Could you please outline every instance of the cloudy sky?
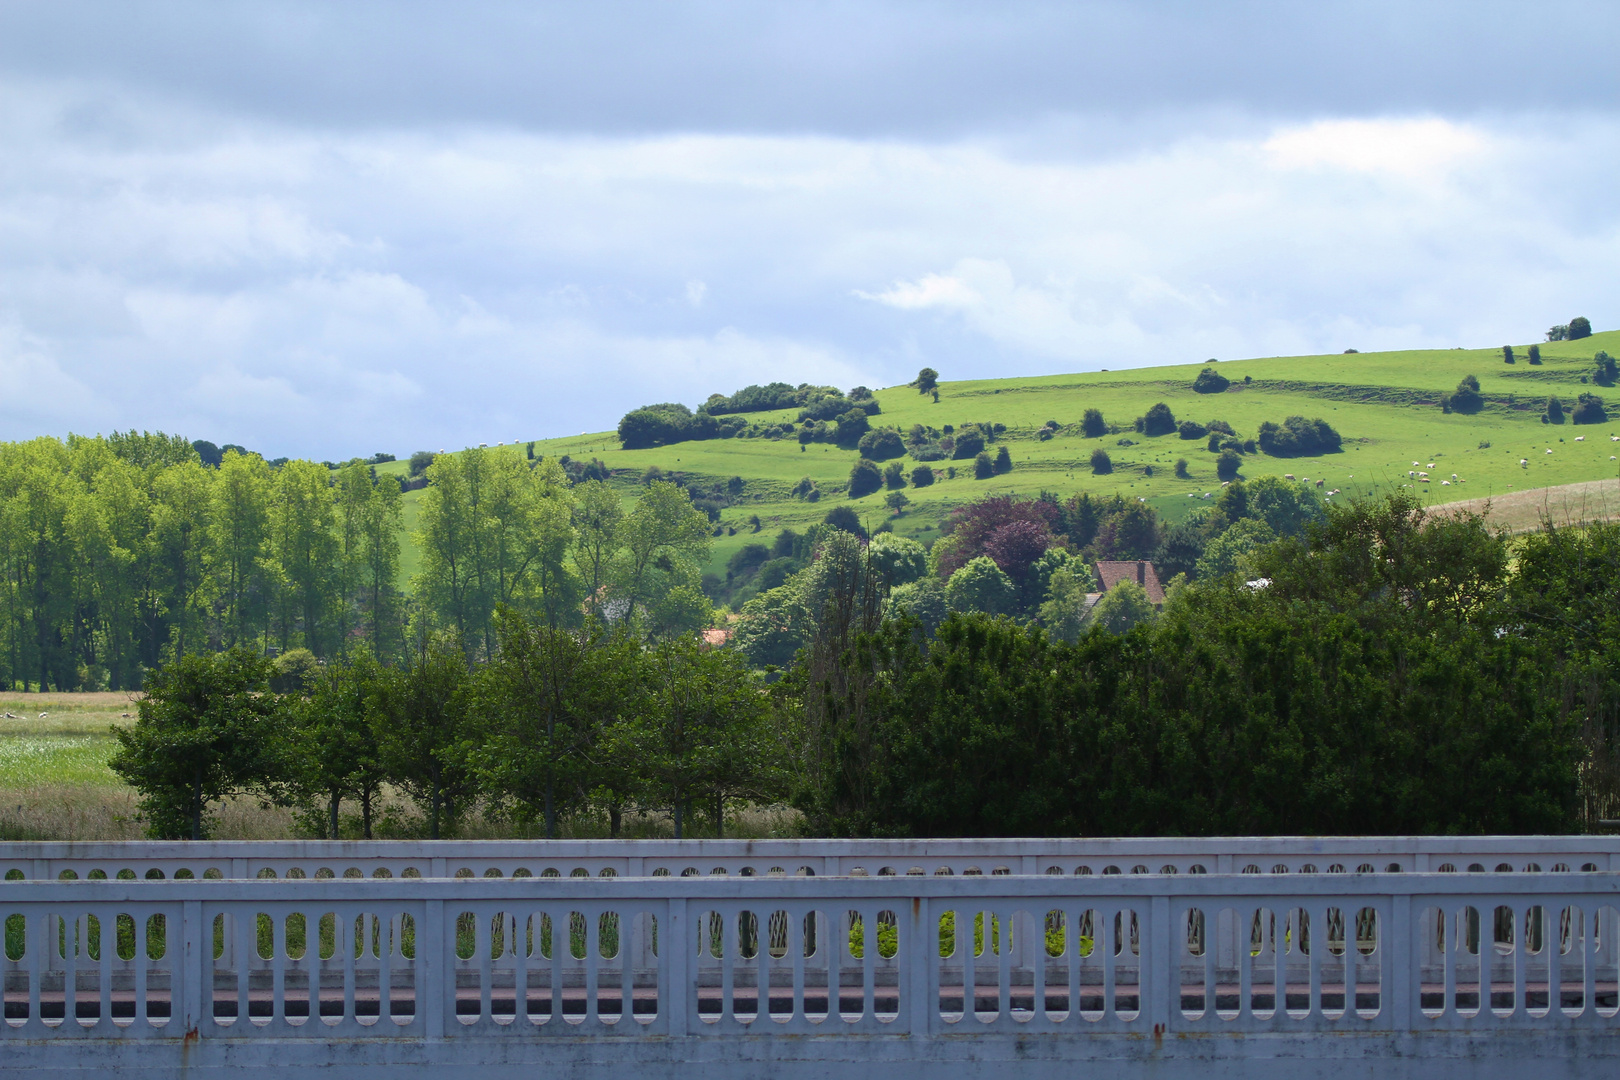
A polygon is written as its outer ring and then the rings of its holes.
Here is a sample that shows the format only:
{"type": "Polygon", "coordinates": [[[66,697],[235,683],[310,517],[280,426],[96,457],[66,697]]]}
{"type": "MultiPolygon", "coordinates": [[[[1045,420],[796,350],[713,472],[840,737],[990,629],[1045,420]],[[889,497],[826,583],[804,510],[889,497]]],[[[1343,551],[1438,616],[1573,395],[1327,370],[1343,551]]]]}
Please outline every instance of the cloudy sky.
{"type": "Polygon", "coordinates": [[[1614,327],[1620,252],[1620,5],[1609,3],[981,3],[493,4],[0,2],[0,438],[151,427],[287,455],[335,458],[601,430],[640,402],[701,399],[755,380],[891,386],[930,364],[950,379],[1341,350],[1530,342],[1575,314],[1614,327]]]}

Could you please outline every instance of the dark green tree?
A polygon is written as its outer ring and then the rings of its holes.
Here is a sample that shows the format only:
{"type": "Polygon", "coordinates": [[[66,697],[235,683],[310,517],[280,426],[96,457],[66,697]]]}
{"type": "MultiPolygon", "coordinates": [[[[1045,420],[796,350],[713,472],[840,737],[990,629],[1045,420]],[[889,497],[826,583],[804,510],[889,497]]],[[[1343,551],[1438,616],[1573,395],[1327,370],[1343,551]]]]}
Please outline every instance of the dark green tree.
{"type": "Polygon", "coordinates": [[[883,482],[882,472],[876,464],[866,459],[860,459],[852,468],[849,479],[849,498],[860,498],[877,491],[881,489],[883,482]]]}
{"type": "Polygon", "coordinates": [[[908,385],[917,388],[920,394],[928,394],[937,392],[939,373],[934,369],[926,367],[920,370],[916,379],[908,385]]]}
{"type": "Polygon", "coordinates": [[[270,666],[264,658],[240,648],[213,655],[187,654],[148,673],[135,724],[111,729],[119,745],[108,766],[141,795],[139,804],[148,836],[155,839],[207,839],[213,820],[213,805],[248,792],[275,795],[288,773],[285,713],[280,698],[265,692],[270,666]]]}
{"type": "Polygon", "coordinates": [[[468,760],[471,733],[469,690],[470,673],[464,653],[459,647],[430,647],[400,676],[389,681],[379,703],[378,753],[389,779],[400,788],[424,811],[429,838],[438,839],[452,830],[478,792],[477,777],[468,760]]]}
{"type": "Polygon", "coordinates": [[[1088,408],[1084,412],[1081,424],[1081,429],[1084,436],[1090,438],[1100,437],[1108,432],[1108,427],[1100,410],[1095,408],[1088,408]]]}
{"type": "Polygon", "coordinates": [[[1090,456],[1090,466],[1094,475],[1101,475],[1111,473],[1113,468],[1110,455],[1100,447],[1093,450],[1090,456]]]}

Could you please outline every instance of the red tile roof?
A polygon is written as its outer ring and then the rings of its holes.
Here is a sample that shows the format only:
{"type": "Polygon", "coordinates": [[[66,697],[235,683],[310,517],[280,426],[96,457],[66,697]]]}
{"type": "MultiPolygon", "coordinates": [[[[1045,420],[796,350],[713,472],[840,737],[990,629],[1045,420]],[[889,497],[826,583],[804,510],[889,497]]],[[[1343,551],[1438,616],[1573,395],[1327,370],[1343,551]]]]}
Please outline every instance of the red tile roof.
{"type": "Polygon", "coordinates": [[[1151,561],[1136,561],[1099,561],[1096,565],[1101,587],[1104,593],[1120,582],[1126,580],[1135,581],[1143,587],[1150,601],[1156,605],[1164,603],[1164,592],[1151,561]]]}

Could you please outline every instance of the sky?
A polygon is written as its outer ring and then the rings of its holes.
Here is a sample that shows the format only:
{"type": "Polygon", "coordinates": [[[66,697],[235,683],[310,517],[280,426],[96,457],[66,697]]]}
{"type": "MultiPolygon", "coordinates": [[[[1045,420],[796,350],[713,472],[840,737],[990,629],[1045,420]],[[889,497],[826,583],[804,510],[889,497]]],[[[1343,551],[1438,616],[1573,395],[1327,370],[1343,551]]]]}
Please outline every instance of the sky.
{"type": "Polygon", "coordinates": [[[1620,5],[1609,3],[814,3],[234,3],[0,3],[0,439],[151,428],[280,455],[336,460],[605,430],[640,403],[701,400],[755,382],[893,386],[931,365],[948,381],[1273,355],[1525,343],[1579,314],[1603,330],[1619,325],[1620,5]]]}

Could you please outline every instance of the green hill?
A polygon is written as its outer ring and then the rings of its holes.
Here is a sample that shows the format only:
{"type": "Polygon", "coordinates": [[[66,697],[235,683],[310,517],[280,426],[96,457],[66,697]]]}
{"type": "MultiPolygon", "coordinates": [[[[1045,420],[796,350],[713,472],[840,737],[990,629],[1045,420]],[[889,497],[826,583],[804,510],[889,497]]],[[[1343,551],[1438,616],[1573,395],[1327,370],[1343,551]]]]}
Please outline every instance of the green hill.
{"type": "MultiPolygon", "coordinates": [[[[654,465],[705,489],[741,476],[742,490],[720,514],[724,534],[715,539],[711,569],[723,574],[726,558],[753,538],[749,519],[757,514],[765,539],[784,528],[803,529],[840,504],[853,507],[870,529],[889,519],[895,531],[928,542],[951,507],[996,494],[1118,492],[1145,500],[1173,521],[1219,487],[1215,458],[1203,438],[1184,439],[1173,433],[1148,438],[1130,428],[1157,401],[1167,404],[1178,420],[1225,421],[1244,439],[1254,438],[1261,423],[1297,415],[1324,419],[1343,437],[1342,451],[1315,457],[1243,456],[1242,477],[1294,474],[1350,496],[1410,484],[1427,502],[1440,503],[1614,477],[1620,465],[1620,390],[1582,382],[1594,372],[1594,353],[1620,354],[1620,330],[1573,341],[1541,343],[1542,365],[1527,363],[1528,346],[1515,346],[1516,364],[1505,364],[1500,347],[1250,359],[1212,365],[1231,384],[1223,393],[1195,393],[1191,385],[1205,364],[941,383],[938,402],[904,385],[876,391],[881,410],[872,426],[1006,425],[995,443],[1009,448],[1012,472],[976,481],[971,461],[935,461],[935,468],[956,467],[956,477],[904,491],[912,504],[893,518],[881,493],[848,499],[848,476],[860,454],[828,443],[801,444],[794,439],[738,438],[686,442],[653,449],[623,450],[612,432],[536,440],[536,455],[602,459],[631,498],[645,470],[654,465]],[[1569,410],[1583,391],[1600,397],[1611,420],[1593,425],[1542,423],[1548,396],[1558,396],[1569,410]],[[1482,407],[1473,414],[1443,412],[1440,401],[1468,374],[1478,378],[1482,407]],[[1091,407],[1121,432],[1085,438],[1078,424],[1091,407]],[[1099,446],[1112,457],[1113,473],[1094,476],[1088,460],[1099,446]],[[816,503],[794,497],[791,489],[808,475],[822,494],[816,503]],[[1434,478],[1425,485],[1408,476],[1415,463],[1434,478]],[[1172,475],[1178,458],[1187,459],[1190,480],[1172,475]],[[1050,438],[1039,437],[1049,421],[1059,425],[1050,438]]],[[[749,421],[796,421],[797,410],[747,414],[749,421]]],[[[406,529],[412,529],[421,491],[406,494],[406,529]]],[[[736,387],[692,387],[693,401],[736,387]]],[[[407,541],[401,573],[415,570],[415,551],[407,541]]],[[[395,461],[377,471],[404,474],[407,464],[395,461]]],[[[525,454],[524,444],[509,444],[501,452],[525,454]]],[[[908,475],[917,462],[899,458],[908,475]]]]}

